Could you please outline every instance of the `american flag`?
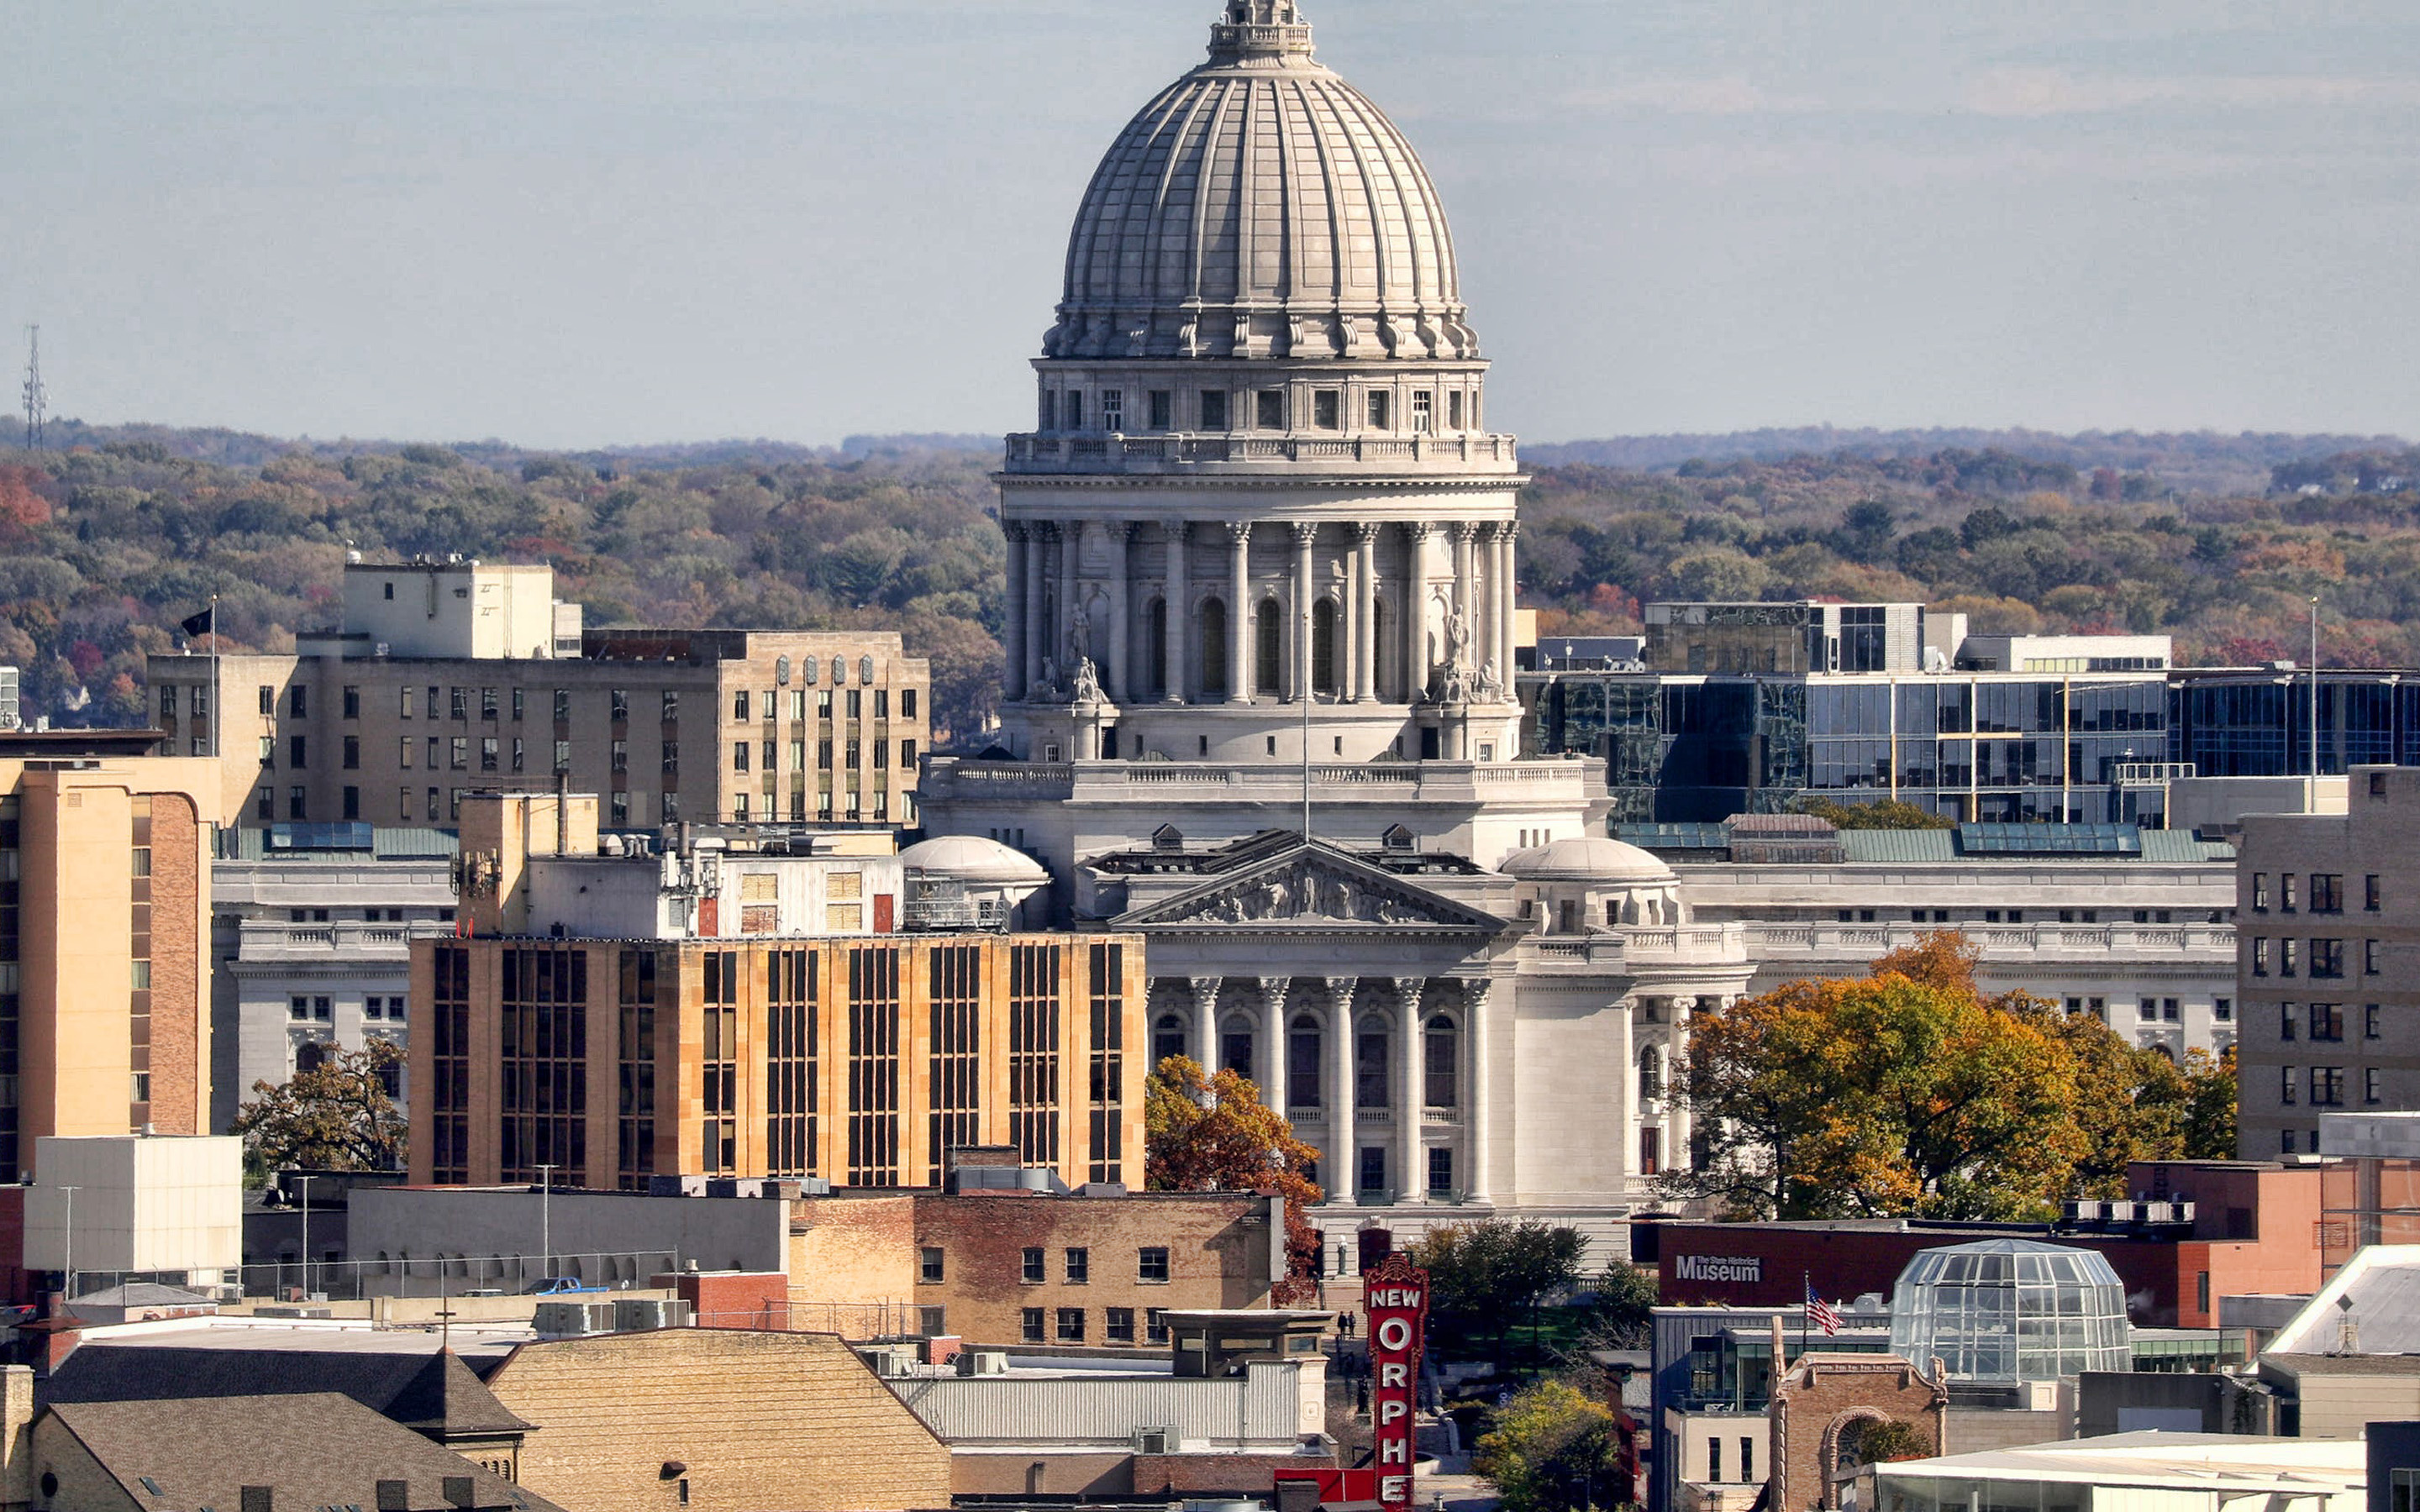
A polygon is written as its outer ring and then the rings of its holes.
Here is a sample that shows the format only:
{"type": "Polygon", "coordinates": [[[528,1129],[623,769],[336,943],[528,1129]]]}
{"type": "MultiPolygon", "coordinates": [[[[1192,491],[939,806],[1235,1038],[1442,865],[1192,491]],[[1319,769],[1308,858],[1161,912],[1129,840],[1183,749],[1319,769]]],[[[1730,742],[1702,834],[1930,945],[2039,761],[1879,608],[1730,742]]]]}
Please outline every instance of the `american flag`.
{"type": "Polygon", "coordinates": [[[1837,1335],[1840,1327],[1840,1318],[1837,1311],[1818,1296],[1809,1280],[1806,1282],[1805,1308],[1807,1319],[1828,1336],[1837,1335]]]}

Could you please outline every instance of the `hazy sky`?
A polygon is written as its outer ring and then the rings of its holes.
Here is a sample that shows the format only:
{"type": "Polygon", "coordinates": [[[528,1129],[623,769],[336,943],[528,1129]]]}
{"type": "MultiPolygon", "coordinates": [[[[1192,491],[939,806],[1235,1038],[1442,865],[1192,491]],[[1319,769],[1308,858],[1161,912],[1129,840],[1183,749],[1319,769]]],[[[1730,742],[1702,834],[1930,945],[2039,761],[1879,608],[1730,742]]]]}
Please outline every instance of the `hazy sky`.
{"type": "MultiPolygon", "coordinates": [[[[821,443],[868,430],[1001,431],[1029,417],[1027,372],[1058,295],[1066,227],[1096,158],[1151,93],[1201,58],[1213,0],[8,0],[0,44],[0,393],[14,397],[23,323],[41,323],[54,413],[300,433],[587,444],[759,436],[821,443]]],[[[2420,431],[2420,4],[2400,0],[1306,0],[1323,56],[1398,117],[1425,157],[1453,217],[1474,322],[1497,366],[1491,417],[1534,440],[1809,423],[2420,431]]]]}

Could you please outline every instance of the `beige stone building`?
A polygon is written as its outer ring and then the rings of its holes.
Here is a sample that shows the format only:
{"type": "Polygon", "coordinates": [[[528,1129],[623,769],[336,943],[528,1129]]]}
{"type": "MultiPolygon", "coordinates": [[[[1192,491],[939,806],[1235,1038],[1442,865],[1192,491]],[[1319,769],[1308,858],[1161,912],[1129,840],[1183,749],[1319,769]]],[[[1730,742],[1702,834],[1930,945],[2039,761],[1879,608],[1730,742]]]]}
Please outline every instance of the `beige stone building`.
{"type": "Polygon", "coordinates": [[[551,789],[559,782],[601,795],[608,827],[644,830],[680,821],[911,825],[920,764],[928,743],[930,671],[894,634],[681,629],[581,630],[577,607],[553,603],[548,568],[423,562],[347,565],[344,623],[334,632],[299,637],[295,656],[156,656],[147,670],[163,753],[213,759],[220,769],[219,801],[234,825],[353,821],[385,825],[453,825],[462,800],[473,791],[551,789]]]}
{"type": "Polygon", "coordinates": [[[2355,766],[2350,775],[2347,814],[2247,816],[2238,865],[2239,1123],[2240,1152],[2246,1160],[2319,1152],[2321,1118],[2330,1112],[2420,1109],[2420,770],[2355,766]]]}
{"type": "Polygon", "coordinates": [[[209,1133],[209,861],[218,797],[208,763],[144,757],[40,755],[42,736],[15,736],[0,751],[0,1174],[31,1173],[36,1140],[46,1135],[209,1133]]]}

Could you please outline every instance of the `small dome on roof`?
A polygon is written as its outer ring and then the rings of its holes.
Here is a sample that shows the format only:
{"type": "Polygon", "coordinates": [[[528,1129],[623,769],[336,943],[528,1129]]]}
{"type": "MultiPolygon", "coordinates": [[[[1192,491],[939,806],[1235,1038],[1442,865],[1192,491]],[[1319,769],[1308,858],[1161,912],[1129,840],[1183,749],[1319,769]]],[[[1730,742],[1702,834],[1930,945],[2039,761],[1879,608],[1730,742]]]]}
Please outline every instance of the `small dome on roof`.
{"type": "Polygon", "coordinates": [[[1528,881],[1624,885],[1676,882],[1677,877],[1668,865],[1649,852],[1605,836],[1570,838],[1512,855],[1499,867],[1505,874],[1528,881]]]}
{"type": "Polygon", "coordinates": [[[1044,886],[1050,880],[1048,872],[1032,858],[999,841],[972,836],[954,836],[928,840],[901,852],[899,859],[905,871],[946,876],[970,883],[999,886],[1044,886]]]}

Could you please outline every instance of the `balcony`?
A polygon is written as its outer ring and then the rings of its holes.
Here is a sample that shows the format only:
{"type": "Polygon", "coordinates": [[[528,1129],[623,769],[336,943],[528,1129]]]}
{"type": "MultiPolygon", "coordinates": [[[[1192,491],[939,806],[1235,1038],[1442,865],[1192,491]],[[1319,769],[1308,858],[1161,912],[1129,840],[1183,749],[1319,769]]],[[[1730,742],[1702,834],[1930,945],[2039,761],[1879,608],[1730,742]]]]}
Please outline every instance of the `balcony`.
{"type": "MultiPolygon", "coordinates": [[[[919,795],[926,806],[954,801],[1072,801],[1082,804],[1151,806],[1180,798],[1185,801],[1298,808],[1302,798],[1303,767],[1280,761],[1249,764],[1094,762],[1067,764],[1013,764],[939,759],[928,770],[919,795]]],[[[1600,768],[1593,763],[1553,760],[1492,764],[1431,762],[1350,765],[1314,765],[1311,770],[1313,800],[1320,804],[1477,804],[1524,800],[1545,804],[1583,805],[1602,789],[1591,781],[1600,768]]]]}
{"type": "MultiPolygon", "coordinates": [[[[1965,926],[1963,933],[1980,948],[1985,962],[2048,961],[2118,962],[2155,954],[2180,955],[2219,967],[2231,967],[2236,954],[2236,926],[2198,922],[2164,925],[2121,923],[2091,925],[2052,923],[1965,926]]],[[[1910,923],[1869,924],[1750,922],[1741,925],[1759,962],[1868,961],[1878,955],[1913,947],[1946,927],[1910,923]]]]}
{"type": "Polygon", "coordinates": [[[246,962],[371,961],[398,964],[408,961],[411,939],[445,937],[452,933],[449,925],[434,921],[409,923],[353,921],[305,924],[245,921],[240,926],[238,959],[246,962]]]}
{"type": "Polygon", "coordinates": [[[1598,930],[1584,936],[1533,935],[1523,944],[1524,970],[1548,976],[1616,972],[1641,966],[1745,966],[1750,959],[1748,927],[1737,924],[1626,927],[1598,930]]]}
{"type": "Polygon", "coordinates": [[[1202,435],[1172,433],[1149,435],[1011,435],[1006,441],[1004,471],[1010,475],[1154,474],[1256,471],[1282,466],[1292,472],[1362,473],[1373,469],[1411,473],[1471,471],[1474,464],[1511,478],[1519,469],[1515,438],[1508,435],[1467,433],[1435,435],[1202,435]]]}

